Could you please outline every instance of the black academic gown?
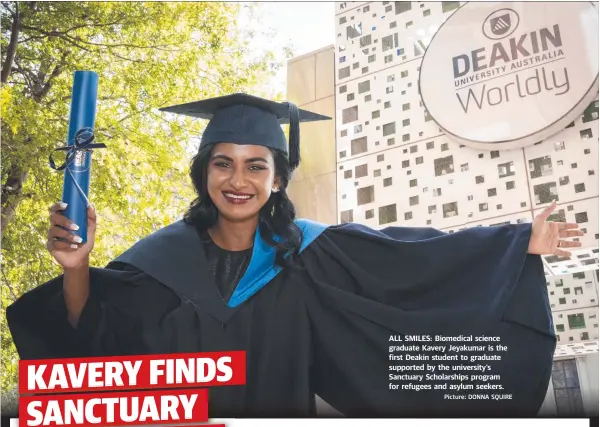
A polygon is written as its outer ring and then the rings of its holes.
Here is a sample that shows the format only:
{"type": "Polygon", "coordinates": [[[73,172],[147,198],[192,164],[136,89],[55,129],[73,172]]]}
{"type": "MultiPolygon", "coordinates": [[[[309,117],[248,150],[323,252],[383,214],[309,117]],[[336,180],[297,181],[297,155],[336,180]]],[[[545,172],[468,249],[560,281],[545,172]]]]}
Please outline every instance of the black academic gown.
{"type": "MultiPolygon", "coordinates": [[[[545,397],[552,366],[555,338],[541,258],[526,254],[532,226],[528,224],[470,228],[450,235],[433,229],[393,227],[377,231],[361,225],[347,224],[321,228],[314,232],[293,267],[276,272],[256,272],[257,248],[247,271],[267,282],[243,297],[234,308],[223,301],[208,270],[201,242],[194,228],[179,222],[145,239],[105,268],[91,268],[91,294],[76,331],[67,322],[59,277],[30,291],[6,310],[12,336],[22,359],[137,354],[246,350],[247,354],[247,385],[211,388],[209,408],[212,417],[302,417],[315,415],[315,393],[345,415],[373,417],[402,416],[535,416],[545,397]],[[445,381],[390,381],[390,365],[440,364],[433,361],[390,361],[390,347],[404,344],[483,345],[475,342],[397,342],[408,335],[499,336],[502,344],[508,351],[487,353],[501,355],[502,361],[480,363],[492,365],[492,372],[458,371],[461,361],[441,362],[450,367],[446,374],[499,374],[503,390],[487,391],[487,395],[513,395],[511,400],[451,400],[443,397],[450,391],[390,390],[390,384],[433,384],[445,381]]],[[[453,394],[479,394],[483,391],[471,390],[453,394]]],[[[408,371],[403,374],[426,374],[408,371]]]]}

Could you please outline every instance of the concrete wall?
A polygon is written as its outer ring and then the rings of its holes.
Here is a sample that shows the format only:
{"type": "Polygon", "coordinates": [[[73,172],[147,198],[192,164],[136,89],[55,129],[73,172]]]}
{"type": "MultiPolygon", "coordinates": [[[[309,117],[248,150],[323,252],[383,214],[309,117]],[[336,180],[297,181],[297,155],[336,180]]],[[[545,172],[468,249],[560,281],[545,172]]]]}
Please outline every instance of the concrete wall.
{"type": "Polygon", "coordinates": [[[334,47],[330,46],[293,59],[288,62],[287,81],[287,100],[296,104],[299,108],[329,116],[333,120],[327,121],[301,124],[301,165],[295,172],[289,187],[288,192],[297,209],[298,217],[310,219],[328,224],[337,224],[335,136],[335,116],[334,47]]]}

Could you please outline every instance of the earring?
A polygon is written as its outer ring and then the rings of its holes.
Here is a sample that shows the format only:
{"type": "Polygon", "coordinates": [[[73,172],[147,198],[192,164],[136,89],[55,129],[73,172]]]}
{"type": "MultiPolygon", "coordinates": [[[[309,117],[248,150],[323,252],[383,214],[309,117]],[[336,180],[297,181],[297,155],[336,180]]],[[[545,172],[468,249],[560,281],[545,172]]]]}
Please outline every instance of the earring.
{"type": "Polygon", "coordinates": [[[272,189],[272,192],[276,193],[279,192],[279,188],[277,187],[276,187],[272,189]]]}

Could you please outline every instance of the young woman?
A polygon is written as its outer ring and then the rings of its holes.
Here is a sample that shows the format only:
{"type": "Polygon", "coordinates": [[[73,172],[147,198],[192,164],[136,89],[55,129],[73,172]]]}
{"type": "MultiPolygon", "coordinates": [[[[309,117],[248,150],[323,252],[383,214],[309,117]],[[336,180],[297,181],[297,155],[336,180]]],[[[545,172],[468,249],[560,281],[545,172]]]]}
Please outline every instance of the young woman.
{"type": "Polygon", "coordinates": [[[310,416],[315,414],[315,393],[345,415],[366,416],[421,415],[535,415],[545,396],[551,371],[555,339],[540,254],[570,255],[562,249],[580,245],[563,239],[582,235],[576,225],[545,221],[555,208],[554,202],[529,224],[471,228],[452,234],[426,228],[391,227],[378,231],[356,224],[329,226],[295,218],[294,208],[286,193],[292,170],[299,164],[299,121],[321,120],[325,117],[247,95],[238,94],[166,109],[173,112],[210,119],[190,172],[198,194],[185,218],[140,241],[105,268],[89,267],[89,255],[94,245],[96,215],[90,207],[87,244],[81,245],[76,235],[77,226],[59,213],[65,207],[57,203],[51,210],[47,247],[64,269],[64,274],[22,296],[7,312],[12,335],[22,359],[83,356],[246,350],[247,385],[215,388],[210,391],[210,416],[310,416]],[[466,392],[433,389],[436,384],[481,386],[487,400],[462,400],[466,392]],[[290,149],[279,124],[290,120],[290,149]],[[437,366],[432,372],[425,365],[437,366]]]}

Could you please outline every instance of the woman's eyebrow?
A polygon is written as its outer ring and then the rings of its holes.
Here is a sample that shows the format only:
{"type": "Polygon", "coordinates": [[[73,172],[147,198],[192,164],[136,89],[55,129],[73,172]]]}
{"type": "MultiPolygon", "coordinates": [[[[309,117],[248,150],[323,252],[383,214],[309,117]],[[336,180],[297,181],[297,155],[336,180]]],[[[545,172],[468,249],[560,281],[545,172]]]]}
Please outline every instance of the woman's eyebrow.
{"type": "MultiPolygon", "coordinates": [[[[261,157],[255,157],[245,160],[245,163],[260,162],[268,163],[269,162],[265,159],[261,157]]],[[[225,155],[221,154],[215,154],[212,159],[220,159],[231,162],[235,161],[231,158],[225,155]]]]}

